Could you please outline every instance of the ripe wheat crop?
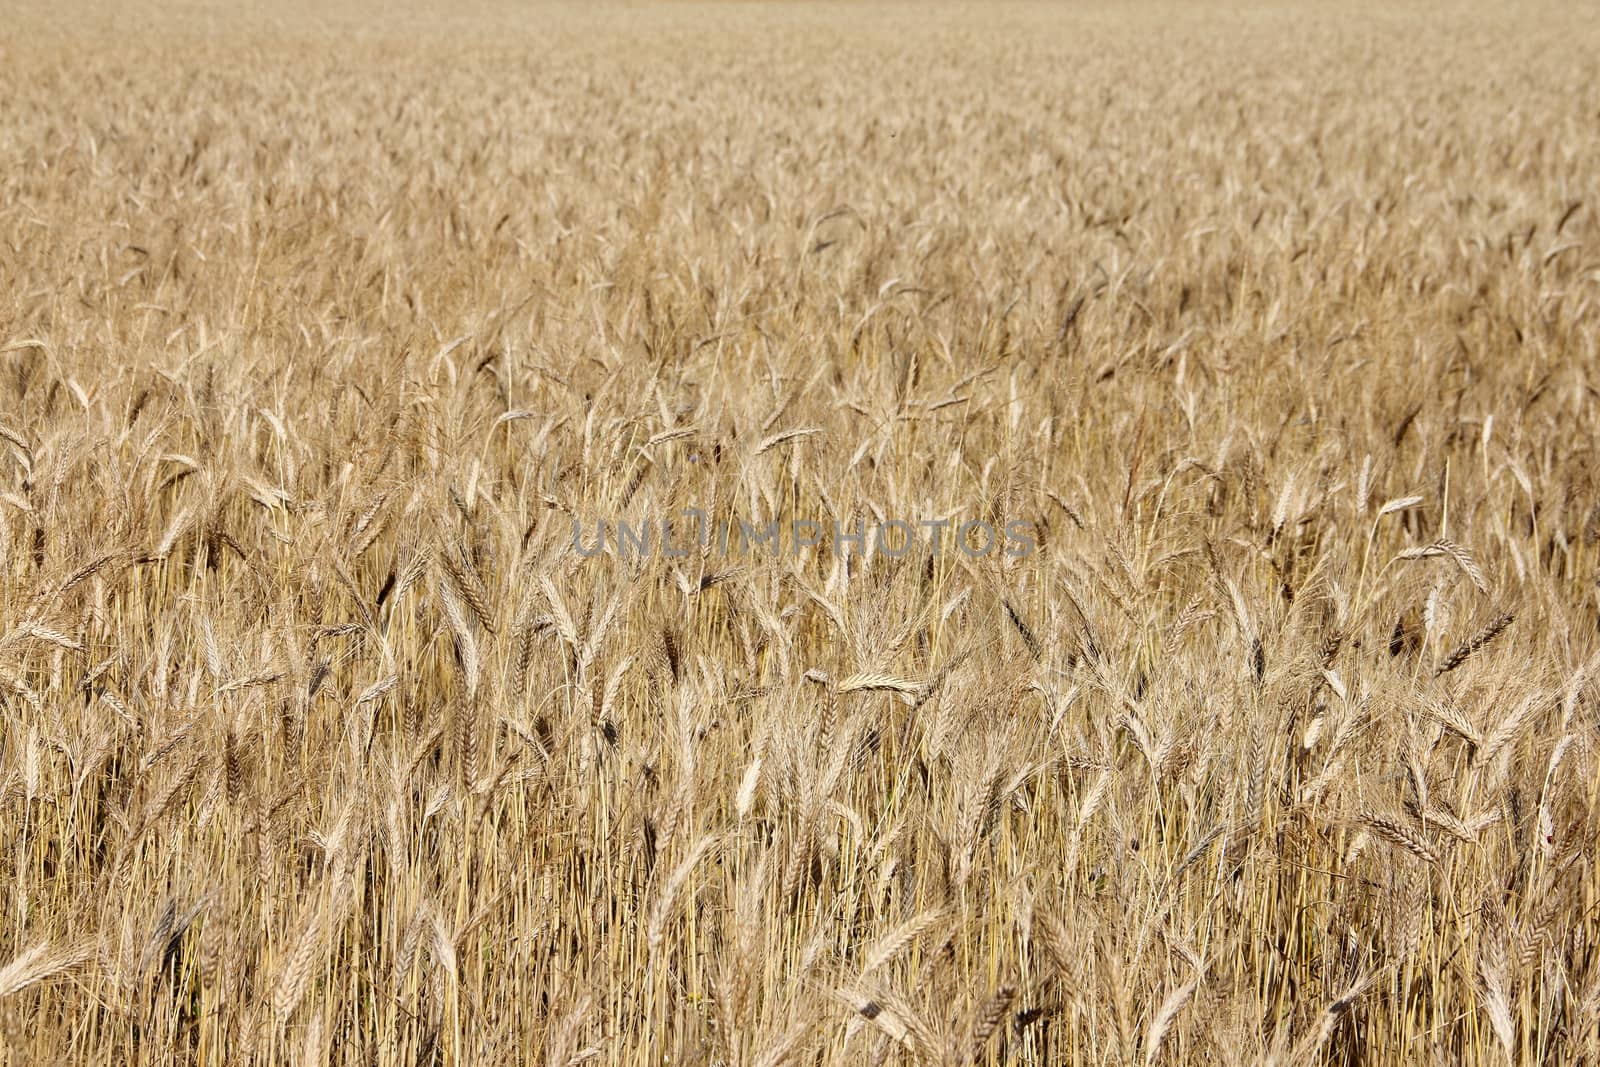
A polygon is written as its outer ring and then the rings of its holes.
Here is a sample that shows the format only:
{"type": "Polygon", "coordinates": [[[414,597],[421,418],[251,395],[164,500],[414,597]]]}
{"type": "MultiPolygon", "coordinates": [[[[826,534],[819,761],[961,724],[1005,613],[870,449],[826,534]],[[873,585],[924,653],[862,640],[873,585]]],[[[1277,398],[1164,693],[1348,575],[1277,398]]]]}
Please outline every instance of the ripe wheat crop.
{"type": "Polygon", "coordinates": [[[0,1026],[6,1064],[954,1065],[1592,1063],[1600,1056],[1600,315],[1600,25],[1563,5],[1015,5],[354,3],[10,4],[0,14],[0,1026]]]}

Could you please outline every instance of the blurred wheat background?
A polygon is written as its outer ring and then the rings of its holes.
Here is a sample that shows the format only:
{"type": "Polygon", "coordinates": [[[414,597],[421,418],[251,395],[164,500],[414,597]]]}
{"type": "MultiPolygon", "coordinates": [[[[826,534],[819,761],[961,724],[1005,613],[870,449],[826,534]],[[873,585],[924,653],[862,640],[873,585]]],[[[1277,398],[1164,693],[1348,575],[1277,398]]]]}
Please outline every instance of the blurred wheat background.
{"type": "Polygon", "coordinates": [[[0,1015],[7,1063],[714,1065],[1595,1062],[1600,1036],[1598,709],[1600,28],[1579,7],[1047,6],[292,4],[7,5],[0,26],[0,1015]],[[677,515],[695,507],[722,521],[1026,520],[1041,546],[1026,558],[917,550],[900,559],[826,551],[578,556],[573,522],[677,515]]]}

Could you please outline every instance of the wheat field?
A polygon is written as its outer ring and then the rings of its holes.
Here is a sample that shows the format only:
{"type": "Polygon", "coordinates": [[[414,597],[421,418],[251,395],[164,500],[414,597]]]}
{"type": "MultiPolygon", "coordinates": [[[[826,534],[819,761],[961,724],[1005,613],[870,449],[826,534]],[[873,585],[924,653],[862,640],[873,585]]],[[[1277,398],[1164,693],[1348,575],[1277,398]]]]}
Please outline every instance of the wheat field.
{"type": "Polygon", "coordinates": [[[5,1064],[708,1065],[1559,1064],[1600,1058],[1600,458],[1600,27],[1577,6],[1037,5],[330,3],[57,6],[13,0],[0,11],[0,1015],[5,1064]]]}

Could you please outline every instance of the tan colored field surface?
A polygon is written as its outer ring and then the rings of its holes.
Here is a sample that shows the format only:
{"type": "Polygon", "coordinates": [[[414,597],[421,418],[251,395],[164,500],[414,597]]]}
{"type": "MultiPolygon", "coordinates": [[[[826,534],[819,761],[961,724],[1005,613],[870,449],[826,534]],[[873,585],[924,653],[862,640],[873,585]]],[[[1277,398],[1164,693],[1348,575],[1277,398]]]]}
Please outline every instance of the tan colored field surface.
{"type": "Polygon", "coordinates": [[[1600,1045],[1600,462],[1600,27],[1577,8],[1423,5],[1403,14],[1293,6],[420,5],[10,6],[0,17],[0,1025],[6,1063],[711,1065],[1594,1062],[1600,1045]],[[592,553],[598,523],[656,536],[592,553]],[[821,543],[797,547],[794,522],[817,522],[821,543]]]}

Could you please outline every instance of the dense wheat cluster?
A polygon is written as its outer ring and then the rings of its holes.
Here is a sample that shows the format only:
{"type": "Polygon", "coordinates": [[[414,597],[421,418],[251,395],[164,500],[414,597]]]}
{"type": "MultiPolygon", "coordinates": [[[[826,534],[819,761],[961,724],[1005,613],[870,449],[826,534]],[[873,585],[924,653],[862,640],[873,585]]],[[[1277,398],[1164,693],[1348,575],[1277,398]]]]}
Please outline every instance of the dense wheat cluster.
{"type": "Polygon", "coordinates": [[[1600,613],[1600,351],[1600,32],[1573,12],[1203,7],[858,8],[847,4],[532,8],[473,0],[433,7],[223,5],[12,10],[0,32],[0,1012],[7,1063],[714,1065],[1594,1062],[1600,1042],[1600,613]],[[977,551],[950,532],[972,522],[1031,530],[1034,551],[977,551]],[[595,540],[601,524],[647,530],[669,518],[669,546],[595,540]],[[872,533],[898,519],[918,536],[907,552],[872,533]],[[811,548],[789,537],[801,519],[825,532],[811,548]]]}

